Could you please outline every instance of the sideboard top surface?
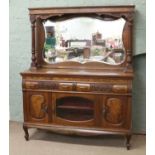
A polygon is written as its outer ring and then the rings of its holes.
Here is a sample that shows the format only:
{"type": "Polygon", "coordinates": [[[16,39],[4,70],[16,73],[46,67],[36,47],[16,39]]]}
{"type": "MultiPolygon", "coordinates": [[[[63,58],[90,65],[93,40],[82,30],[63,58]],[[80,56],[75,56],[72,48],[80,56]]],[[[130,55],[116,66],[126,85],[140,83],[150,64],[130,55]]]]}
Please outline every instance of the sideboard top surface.
{"type": "Polygon", "coordinates": [[[103,77],[120,77],[129,78],[133,78],[133,72],[129,72],[115,71],[114,70],[112,71],[94,70],[96,69],[92,70],[86,70],[82,69],[78,70],[68,69],[50,69],[52,70],[47,69],[43,69],[31,70],[31,69],[21,73],[21,75],[57,75],[74,76],[86,76],[103,77]]]}

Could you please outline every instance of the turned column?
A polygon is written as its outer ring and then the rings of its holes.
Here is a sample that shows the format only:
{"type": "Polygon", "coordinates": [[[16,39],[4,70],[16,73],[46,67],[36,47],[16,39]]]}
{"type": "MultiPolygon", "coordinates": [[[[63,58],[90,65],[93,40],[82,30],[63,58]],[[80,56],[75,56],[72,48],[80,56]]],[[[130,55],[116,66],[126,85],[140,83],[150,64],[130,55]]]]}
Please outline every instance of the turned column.
{"type": "Polygon", "coordinates": [[[126,63],[125,70],[123,71],[127,72],[131,71],[132,67],[132,51],[133,53],[132,49],[133,51],[132,44],[132,35],[133,19],[133,14],[127,14],[125,15],[124,16],[124,17],[126,21],[126,23],[124,27],[123,34],[123,41],[126,53],[126,63]]]}
{"type": "Polygon", "coordinates": [[[32,43],[32,51],[31,64],[31,68],[36,68],[36,63],[35,50],[35,25],[36,21],[34,16],[31,16],[30,18],[31,24],[31,28],[32,40],[31,45],[32,43]]]}

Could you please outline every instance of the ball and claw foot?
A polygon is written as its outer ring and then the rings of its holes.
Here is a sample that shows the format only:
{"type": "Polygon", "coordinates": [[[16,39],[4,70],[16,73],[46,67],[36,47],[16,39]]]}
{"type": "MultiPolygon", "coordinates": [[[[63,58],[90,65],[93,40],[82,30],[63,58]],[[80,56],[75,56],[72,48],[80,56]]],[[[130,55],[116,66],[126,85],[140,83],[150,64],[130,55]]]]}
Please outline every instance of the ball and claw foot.
{"type": "Polygon", "coordinates": [[[25,133],[25,137],[24,135],[26,141],[30,140],[29,139],[29,137],[28,128],[25,126],[23,126],[23,129],[25,133]]]}

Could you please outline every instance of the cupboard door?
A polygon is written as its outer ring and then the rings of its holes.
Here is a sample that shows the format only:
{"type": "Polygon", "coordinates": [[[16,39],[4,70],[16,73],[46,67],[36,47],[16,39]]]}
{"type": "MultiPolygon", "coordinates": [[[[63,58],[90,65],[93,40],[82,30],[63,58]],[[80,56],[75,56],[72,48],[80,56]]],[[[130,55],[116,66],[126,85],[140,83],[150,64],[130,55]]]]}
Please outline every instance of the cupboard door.
{"type": "Polygon", "coordinates": [[[116,96],[104,96],[102,100],[102,125],[104,128],[108,128],[125,129],[130,129],[131,125],[131,103],[131,99],[130,97],[116,96]]]}
{"type": "Polygon", "coordinates": [[[25,94],[24,107],[25,105],[24,112],[26,121],[34,122],[47,123],[48,121],[48,93],[38,92],[26,92],[25,94]]]}
{"type": "Polygon", "coordinates": [[[95,96],[95,95],[74,94],[64,93],[60,94],[56,93],[53,93],[52,96],[53,105],[55,110],[53,118],[54,123],[58,124],[78,126],[93,126],[96,124],[97,124],[96,118],[97,110],[97,99],[95,96]]]}

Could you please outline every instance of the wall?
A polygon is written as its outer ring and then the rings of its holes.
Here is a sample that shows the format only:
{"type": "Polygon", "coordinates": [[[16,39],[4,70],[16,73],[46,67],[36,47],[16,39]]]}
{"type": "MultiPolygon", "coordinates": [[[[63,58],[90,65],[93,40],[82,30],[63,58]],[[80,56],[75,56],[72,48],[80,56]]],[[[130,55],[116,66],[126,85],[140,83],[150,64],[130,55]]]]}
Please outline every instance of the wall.
{"type": "Polygon", "coordinates": [[[10,0],[10,42],[9,40],[10,53],[9,57],[10,61],[10,96],[9,101],[10,99],[10,120],[21,121],[23,120],[22,111],[22,103],[21,82],[21,78],[19,74],[22,71],[29,68],[30,64],[31,56],[31,26],[29,21],[28,10],[29,7],[39,7],[62,6],[77,6],[112,5],[123,5],[132,4],[136,5],[135,23],[134,32],[134,44],[135,42],[134,51],[134,55],[136,55],[134,61],[135,75],[133,95],[133,129],[138,132],[145,131],[145,54],[138,56],[138,55],[146,52],[145,41],[146,36],[145,31],[146,26],[145,21],[146,18],[145,13],[145,0],[126,0],[124,3],[124,0],[88,0],[46,0],[10,0]]]}
{"type": "Polygon", "coordinates": [[[133,113],[133,127],[135,132],[140,132],[144,133],[146,129],[146,55],[144,54],[140,54],[142,55],[135,56],[133,60],[134,60],[134,67],[135,75],[133,83],[133,105],[132,109],[133,113]]]}

